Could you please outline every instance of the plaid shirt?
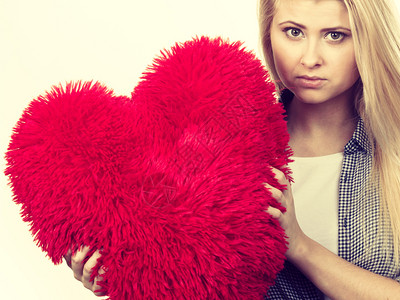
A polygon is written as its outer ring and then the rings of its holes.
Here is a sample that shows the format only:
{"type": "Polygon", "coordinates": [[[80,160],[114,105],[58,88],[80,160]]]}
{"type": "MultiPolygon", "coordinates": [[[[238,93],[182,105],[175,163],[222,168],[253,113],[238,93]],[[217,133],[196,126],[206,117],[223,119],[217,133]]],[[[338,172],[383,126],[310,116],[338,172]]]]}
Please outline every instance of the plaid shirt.
{"type": "MultiPolygon", "coordinates": [[[[344,149],[344,158],[340,176],[339,193],[339,207],[338,216],[339,236],[338,255],[356,265],[380,275],[395,279],[400,282],[400,265],[395,265],[393,257],[393,246],[390,225],[379,226],[380,203],[377,189],[367,188],[367,179],[370,173],[372,165],[372,150],[362,120],[360,119],[352,138],[346,145],[344,149]]],[[[267,299],[299,299],[303,300],[324,299],[323,294],[290,262],[286,261],[284,269],[278,275],[275,285],[270,288],[267,299]]]]}

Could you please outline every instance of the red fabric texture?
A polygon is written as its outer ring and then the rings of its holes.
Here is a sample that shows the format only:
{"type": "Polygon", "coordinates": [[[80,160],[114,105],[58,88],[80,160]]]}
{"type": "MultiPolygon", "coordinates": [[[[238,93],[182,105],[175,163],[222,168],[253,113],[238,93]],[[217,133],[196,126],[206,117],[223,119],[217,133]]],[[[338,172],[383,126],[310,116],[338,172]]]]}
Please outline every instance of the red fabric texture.
{"type": "Polygon", "coordinates": [[[283,266],[286,243],[283,229],[265,211],[269,205],[283,209],[263,186],[264,181],[279,187],[269,166],[281,167],[289,162],[288,138],[282,107],[273,96],[274,86],[260,61],[239,42],[231,43],[220,38],[199,37],[181,44],[176,44],[171,50],[163,52],[146,71],[130,97],[115,96],[112,90],[99,83],[79,82],[56,87],[31,102],[16,125],[6,156],[8,174],[16,203],[21,205],[23,220],[29,223],[36,242],[55,263],[60,263],[69,248],[77,249],[82,244],[103,252],[96,268],[104,265],[106,271],[102,285],[111,299],[261,299],[283,266]]]}

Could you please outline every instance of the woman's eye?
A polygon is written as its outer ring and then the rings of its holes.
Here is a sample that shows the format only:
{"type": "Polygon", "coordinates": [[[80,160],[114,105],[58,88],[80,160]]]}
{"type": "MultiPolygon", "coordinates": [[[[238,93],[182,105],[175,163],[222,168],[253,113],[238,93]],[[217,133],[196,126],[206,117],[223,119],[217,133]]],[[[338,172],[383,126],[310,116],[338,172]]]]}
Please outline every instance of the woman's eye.
{"type": "Polygon", "coordinates": [[[326,36],[326,38],[332,41],[337,42],[342,40],[347,36],[344,33],[340,32],[329,32],[326,36]]]}
{"type": "Polygon", "coordinates": [[[298,38],[302,37],[303,35],[302,31],[296,28],[285,28],[284,31],[288,37],[297,39],[298,38]]]}

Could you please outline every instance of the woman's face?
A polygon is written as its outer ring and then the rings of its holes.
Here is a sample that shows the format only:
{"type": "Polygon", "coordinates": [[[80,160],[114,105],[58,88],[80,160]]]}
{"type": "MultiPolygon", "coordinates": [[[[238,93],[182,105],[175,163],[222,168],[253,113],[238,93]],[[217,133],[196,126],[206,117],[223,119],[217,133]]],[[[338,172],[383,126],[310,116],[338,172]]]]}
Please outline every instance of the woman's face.
{"type": "Polygon", "coordinates": [[[343,2],[338,0],[281,0],[277,8],[271,27],[271,42],[276,70],[284,85],[292,91],[298,99],[304,102],[317,104],[334,99],[341,98],[349,99],[352,95],[352,87],[359,77],[355,59],[353,42],[350,27],[348,12],[343,2]]]}

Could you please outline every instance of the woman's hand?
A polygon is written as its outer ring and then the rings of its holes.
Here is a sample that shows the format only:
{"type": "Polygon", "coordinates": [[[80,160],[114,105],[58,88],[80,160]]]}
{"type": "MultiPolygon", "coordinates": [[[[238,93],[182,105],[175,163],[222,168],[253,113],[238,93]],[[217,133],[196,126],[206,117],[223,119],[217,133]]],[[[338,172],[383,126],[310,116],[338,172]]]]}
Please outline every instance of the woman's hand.
{"type": "Polygon", "coordinates": [[[66,262],[69,267],[73,270],[74,276],[77,280],[81,281],[85,287],[93,292],[97,296],[103,296],[107,293],[98,291],[102,287],[97,283],[102,280],[102,276],[105,272],[101,266],[98,273],[95,277],[93,281],[91,281],[92,269],[96,266],[97,262],[101,255],[99,250],[95,251],[91,257],[86,261],[90,248],[86,246],[82,246],[73,256],[70,249],[64,257],[66,262]]]}
{"type": "Polygon", "coordinates": [[[274,218],[279,220],[280,224],[285,231],[288,238],[287,240],[289,244],[288,246],[288,250],[286,253],[287,258],[290,259],[292,255],[298,251],[302,240],[305,236],[299,225],[295,214],[295,210],[293,197],[290,183],[283,172],[277,169],[272,168],[273,173],[274,173],[277,180],[282,186],[286,186],[286,188],[282,190],[277,189],[266,183],[265,182],[265,187],[269,189],[271,193],[273,198],[277,200],[282,206],[286,208],[286,212],[282,213],[279,209],[272,207],[268,207],[267,212],[274,218]]]}

